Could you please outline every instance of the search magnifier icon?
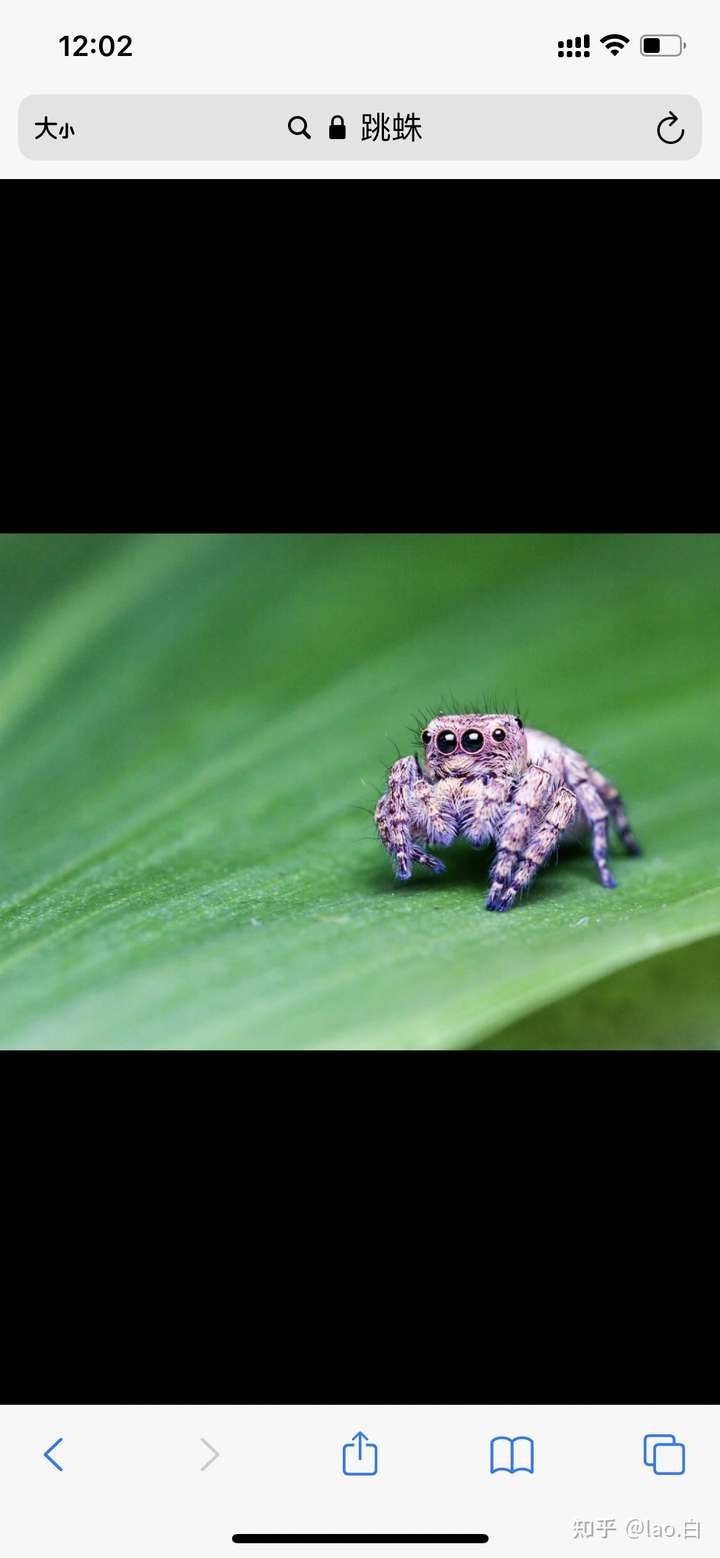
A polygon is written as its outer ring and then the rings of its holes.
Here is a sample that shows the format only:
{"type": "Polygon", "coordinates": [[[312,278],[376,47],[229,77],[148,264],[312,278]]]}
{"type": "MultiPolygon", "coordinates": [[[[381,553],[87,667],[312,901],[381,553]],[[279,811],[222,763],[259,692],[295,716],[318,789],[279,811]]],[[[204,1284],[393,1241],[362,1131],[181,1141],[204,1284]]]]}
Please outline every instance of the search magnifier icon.
{"type": "Polygon", "coordinates": [[[296,136],[303,136],[308,139],[312,139],[309,131],[307,118],[303,116],[297,115],[291,117],[288,122],[288,129],[290,133],[296,136]]]}

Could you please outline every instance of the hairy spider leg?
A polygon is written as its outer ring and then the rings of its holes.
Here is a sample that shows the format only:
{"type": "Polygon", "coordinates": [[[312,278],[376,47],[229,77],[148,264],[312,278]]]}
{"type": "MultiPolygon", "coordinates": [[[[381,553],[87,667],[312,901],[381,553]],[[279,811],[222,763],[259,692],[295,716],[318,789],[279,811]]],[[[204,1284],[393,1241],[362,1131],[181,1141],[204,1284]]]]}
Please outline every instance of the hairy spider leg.
{"type": "Polygon", "coordinates": [[[401,759],[393,765],[388,778],[388,789],[378,802],[375,813],[375,818],[381,841],[388,852],[396,858],[396,877],[402,880],[410,879],[412,862],[425,865],[435,872],[445,871],[444,863],[429,855],[417,846],[412,837],[413,828],[417,826],[418,807],[415,795],[419,774],[415,757],[401,759]]]}
{"type": "Polygon", "coordinates": [[[552,775],[533,765],[527,770],[518,787],[500,831],[497,854],[491,870],[491,888],[486,903],[486,908],[502,912],[510,908],[520,890],[529,886],[537,871],[556,847],[562,834],[574,821],[577,805],[574,793],[563,784],[557,789],[552,775]]]}
{"type": "Polygon", "coordinates": [[[625,811],[621,797],[615,786],[598,771],[590,768],[589,773],[590,780],[599,792],[611,815],[615,829],[621,842],[629,855],[637,856],[642,853],[641,847],[634,836],[625,811]]]}
{"type": "Polygon", "coordinates": [[[608,848],[608,811],[596,788],[588,779],[580,778],[572,782],[572,788],[590,823],[592,831],[592,853],[601,883],[606,888],[615,888],[617,884],[608,866],[607,860],[608,848]]]}

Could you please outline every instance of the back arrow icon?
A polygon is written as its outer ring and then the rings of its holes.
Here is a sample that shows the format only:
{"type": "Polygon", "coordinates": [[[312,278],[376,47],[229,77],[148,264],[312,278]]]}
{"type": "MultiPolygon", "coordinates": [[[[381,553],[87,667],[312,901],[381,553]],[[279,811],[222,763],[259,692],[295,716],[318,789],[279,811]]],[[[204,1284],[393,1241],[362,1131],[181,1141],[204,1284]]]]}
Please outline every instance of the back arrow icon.
{"type": "Polygon", "coordinates": [[[664,144],[673,145],[678,144],[684,136],[685,132],[684,126],[677,137],[668,136],[662,133],[664,125],[666,125],[671,128],[677,123],[678,117],[673,111],[669,111],[668,116],[660,121],[657,126],[657,133],[658,137],[664,144]]]}
{"type": "Polygon", "coordinates": [[[201,1471],[205,1471],[219,1456],[219,1452],[205,1439],[201,1437],[201,1441],[212,1453],[210,1459],[201,1467],[201,1471]]]}
{"type": "Polygon", "coordinates": [[[50,1446],[42,1455],[59,1471],[62,1472],[63,1468],[57,1461],[53,1459],[51,1452],[57,1448],[59,1444],[63,1442],[62,1436],[50,1446]]]}

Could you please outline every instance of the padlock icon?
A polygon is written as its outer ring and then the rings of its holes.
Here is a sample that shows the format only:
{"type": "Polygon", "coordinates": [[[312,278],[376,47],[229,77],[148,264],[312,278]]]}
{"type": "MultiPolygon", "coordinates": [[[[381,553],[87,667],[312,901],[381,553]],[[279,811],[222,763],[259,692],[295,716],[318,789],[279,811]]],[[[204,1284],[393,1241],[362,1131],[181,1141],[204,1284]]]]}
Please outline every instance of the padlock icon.
{"type": "Polygon", "coordinates": [[[332,117],[329,127],[329,138],[332,140],[342,140],[346,139],[346,127],[344,119],[341,115],[337,114],[332,117]]]}

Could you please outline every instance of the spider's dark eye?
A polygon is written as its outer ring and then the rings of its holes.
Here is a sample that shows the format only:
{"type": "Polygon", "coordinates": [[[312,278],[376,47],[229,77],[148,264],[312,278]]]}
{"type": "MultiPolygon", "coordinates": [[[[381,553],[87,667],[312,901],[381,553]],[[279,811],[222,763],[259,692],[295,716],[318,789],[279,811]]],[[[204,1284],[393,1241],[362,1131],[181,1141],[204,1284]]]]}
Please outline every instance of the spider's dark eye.
{"type": "Polygon", "coordinates": [[[471,754],[479,751],[483,747],[484,741],[483,733],[473,729],[465,732],[461,741],[461,745],[464,751],[471,754]]]}
{"type": "Polygon", "coordinates": [[[506,738],[506,731],[502,728],[498,727],[493,732],[493,739],[497,742],[503,742],[506,738]]]}
{"type": "Polygon", "coordinates": [[[519,728],[522,729],[524,728],[523,721],[518,717],[516,717],[516,722],[519,728]]]}
{"type": "Polygon", "coordinates": [[[423,743],[425,746],[429,745],[431,739],[431,735],[429,731],[425,730],[422,734],[421,738],[423,743]]]}
{"type": "Polygon", "coordinates": [[[447,754],[453,751],[457,745],[457,737],[452,731],[442,731],[437,738],[437,748],[442,753],[447,754]]]}

